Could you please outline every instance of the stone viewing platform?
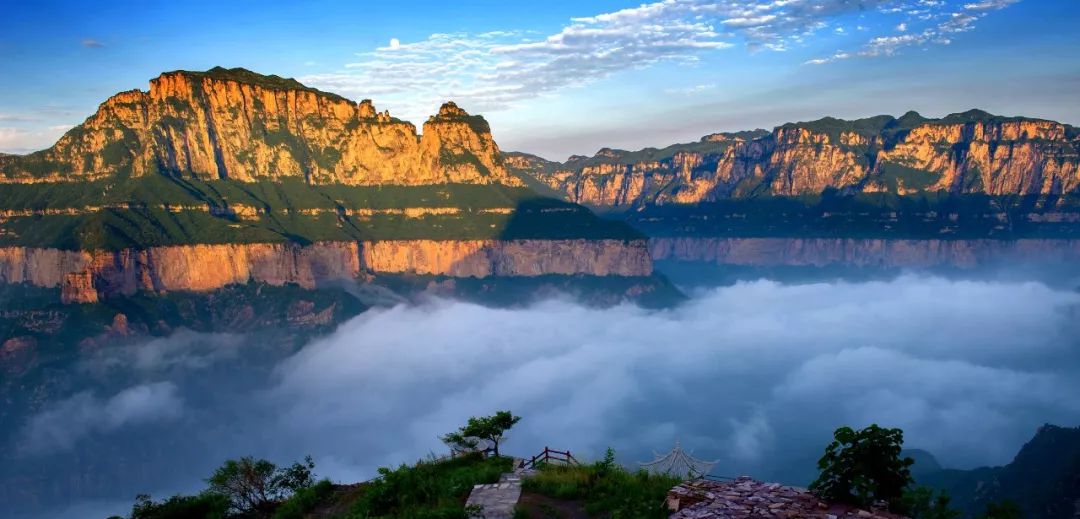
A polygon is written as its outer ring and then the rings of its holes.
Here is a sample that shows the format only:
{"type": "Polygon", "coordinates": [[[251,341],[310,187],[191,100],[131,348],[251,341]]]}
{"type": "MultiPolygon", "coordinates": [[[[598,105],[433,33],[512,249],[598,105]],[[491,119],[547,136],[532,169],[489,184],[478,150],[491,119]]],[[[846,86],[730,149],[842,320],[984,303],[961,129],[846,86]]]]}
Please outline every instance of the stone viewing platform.
{"type": "Polygon", "coordinates": [[[784,519],[903,519],[905,517],[882,510],[865,510],[843,505],[829,505],[804,489],[781,485],[777,483],[766,483],[744,476],[731,481],[716,481],[700,479],[685,482],[673,488],[667,495],[667,505],[673,512],[669,519],[773,518],[784,519]]]}

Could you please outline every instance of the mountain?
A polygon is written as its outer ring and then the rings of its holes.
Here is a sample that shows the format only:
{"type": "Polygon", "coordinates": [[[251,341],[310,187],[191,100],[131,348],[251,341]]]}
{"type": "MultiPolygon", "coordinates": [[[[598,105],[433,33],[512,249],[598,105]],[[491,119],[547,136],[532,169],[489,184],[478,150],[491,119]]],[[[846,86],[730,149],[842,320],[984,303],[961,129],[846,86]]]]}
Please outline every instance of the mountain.
{"type": "Polygon", "coordinates": [[[506,167],[486,121],[448,102],[424,123],[422,135],[409,123],[377,111],[370,100],[357,102],[304,86],[295,80],[218,67],[205,72],[173,71],[151,80],[149,91],[124,91],[101,104],[98,111],[48,149],[25,156],[0,156],[0,281],[55,290],[63,302],[92,303],[117,295],[215,290],[237,283],[297,284],[310,289],[329,279],[355,279],[374,274],[468,277],[602,276],[647,278],[653,275],[643,236],[624,224],[600,219],[582,206],[538,195],[506,167]]]}
{"type": "Polygon", "coordinates": [[[1011,262],[1018,258],[1070,265],[1080,258],[1080,136],[1076,127],[1048,120],[998,116],[974,109],[933,120],[911,111],[898,118],[887,115],[848,121],[828,117],[815,121],[783,124],[771,130],[708,134],[697,142],[631,151],[603,148],[592,157],[574,156],[562,164],[524,153],[503,154],[512,173],[525,177],[534,190],[542,186],[566,199],[626,222],[650,237],[650,255],[669,271],[673,264],[698,264],[743,267],[868,267],[875,268],[976,267],[1011,262]]]}
{"type": "Polygon", "coordinates": [[[694,143],[678,144],[661,149],[649,148],[633,152],[604,148],[591,157],[576,156],[561,164],[522,154],[510,155],[511,164],[576,202],[601,207],[638,207],[648,205],[687,204],[770,195],[788,197],[819,195],[826,192],[912,194],[926,192],[965,193],[995,195],[1076,195],[1080,186],[1080,138],[1075,127],[1041,119],[996,116],[976,109],[938,119],[925,118],[913,111],[898,118],[886,115],[849,121],[828,117],[815,121],[783,124],[773,130],[711,134],[694,143]]]}
{"type": "Polygon", "coordinates": [[[296,178],[310,184],[379,185],[419,185],[452,183],[521,185],[520,181],[506,173],[486,121],[448,102],[424,124],[421,136],[412,124],[378,112],[370,100],[355,103],[340,96],[309,88],[291,79],[260,75],[243,69],[217,68],[204,72],[178,71],[164,73],[150,82],[149,92],[134,90],[115,95],[102,104],[95,114],[63,136],[52,148],[0,164],[0,182],[19,183],[62,182],[123,177],[136,178],[156,174],[204,180],[236,180],[244,182],[296,178]]]}
{"type": "Polygon", "coordinates": [[[1019,452],[1012,462],[1002,467],[986,467],[970,470],[942,470],[917,476],[918,483],[948,491],[955,505],[970,515],[981,513],[989,503],[997,503],[1007,500],[1014,502],[1021,508],[1025,517],[1053,519],[1076,517],[1080,512],[1080,428],[1067,428],[1047,424],[1039,428],[1036,434],[1019,452]]]}

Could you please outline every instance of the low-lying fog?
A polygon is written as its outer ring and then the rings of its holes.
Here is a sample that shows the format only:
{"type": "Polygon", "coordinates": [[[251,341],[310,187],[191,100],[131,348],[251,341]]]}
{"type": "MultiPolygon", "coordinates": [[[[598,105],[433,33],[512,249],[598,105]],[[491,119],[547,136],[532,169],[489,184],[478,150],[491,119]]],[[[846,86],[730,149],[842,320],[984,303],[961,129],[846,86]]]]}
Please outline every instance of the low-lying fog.
{"type": "MultiPolygon", "coordinates": [[[[929,450],[946,466],[961,468],[1006,463],[1042,423],[1080,424],[1080,293],[1032,282],[964,281],[909,275],[889,281],[787,285],[765,280],[697,291],[677,310],[651,311],[628,305],[598,310],[557,298],[512,311],[447,300],[368,311],[275,366],[257,390],[215,392],[215,387],[245,366],[244,337],[184,333],[87,361],[84,371],[127,369],[138,372],[138,384],[106,393],[87,391],[55,404],[26,423],[17,443],[26,459],[75,452],[90,439],[153,428],[185,431],[208,447],[203,458],[160,469],[175,474],[174,487],[141,489],[162,497],[178,490],[193,491],[224,456],[256,455],[286,462],[312,454],[319,474],[344,483],[369,479],[380,465],[394,465],[445,451],[437,436],[458,427],[468,417],[507,408],[524,417],[502,450],[523,457],[549,446],[594,459],[613,446],[624,464],[634,466],[679,441],[699,458],[721,460],[713,472],[805,484],[814,473],[814,464],[835,426],[876,424],[904,428],[907,447],[929,450]]],[[[126,512],[131,502],[123,489],[109,511],[126,512]]]]}

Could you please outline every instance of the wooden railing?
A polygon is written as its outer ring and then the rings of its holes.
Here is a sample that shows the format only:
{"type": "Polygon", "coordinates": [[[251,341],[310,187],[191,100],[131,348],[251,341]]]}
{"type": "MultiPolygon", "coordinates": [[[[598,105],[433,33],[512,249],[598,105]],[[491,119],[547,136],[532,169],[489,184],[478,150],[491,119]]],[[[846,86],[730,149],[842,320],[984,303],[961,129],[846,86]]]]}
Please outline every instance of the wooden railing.
{"type": "Polygon", "coordinates": [[[523,469],[531,469],[542,463],[552,463],[566,465],[579,465],[580,463],[573,457],[569,451],[561,451],[555,450],[545,447],[541,453],[533,456],[529,459],[523,460],[520,466],[523,469]]]}

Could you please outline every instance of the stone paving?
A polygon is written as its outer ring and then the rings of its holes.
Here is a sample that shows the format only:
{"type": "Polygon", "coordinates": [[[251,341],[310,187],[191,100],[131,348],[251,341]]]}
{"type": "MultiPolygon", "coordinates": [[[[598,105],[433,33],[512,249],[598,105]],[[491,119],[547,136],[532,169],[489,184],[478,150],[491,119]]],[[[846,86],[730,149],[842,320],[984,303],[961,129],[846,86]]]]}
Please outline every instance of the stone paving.
{"type": "MultiPolygon", "coordinates": [[[[521,479],[527,472],[516,468],[514,472],[502,474],[498,483],[490,484],[475,485],[467,499],[466,506],[479,506],[482,510],[480,517],[487,519],[510,519],[513,515],[514,509],[521,495],[521,479]]],[[[514,466],[519,467],[521,460],[514,459],[514,466]]]]}
{"type": "Polygon", "coordinates": [[[772,483],[764,483],[745,476],[731,481],[694,480],[682,483],[668,492],[667,503],[674,512],[669,519],[723,519],[748,518],[803,519],[902,519],[902,517],[882,510],[865,510],[824,503],[814,495],[803,489],[772,483]]]}

